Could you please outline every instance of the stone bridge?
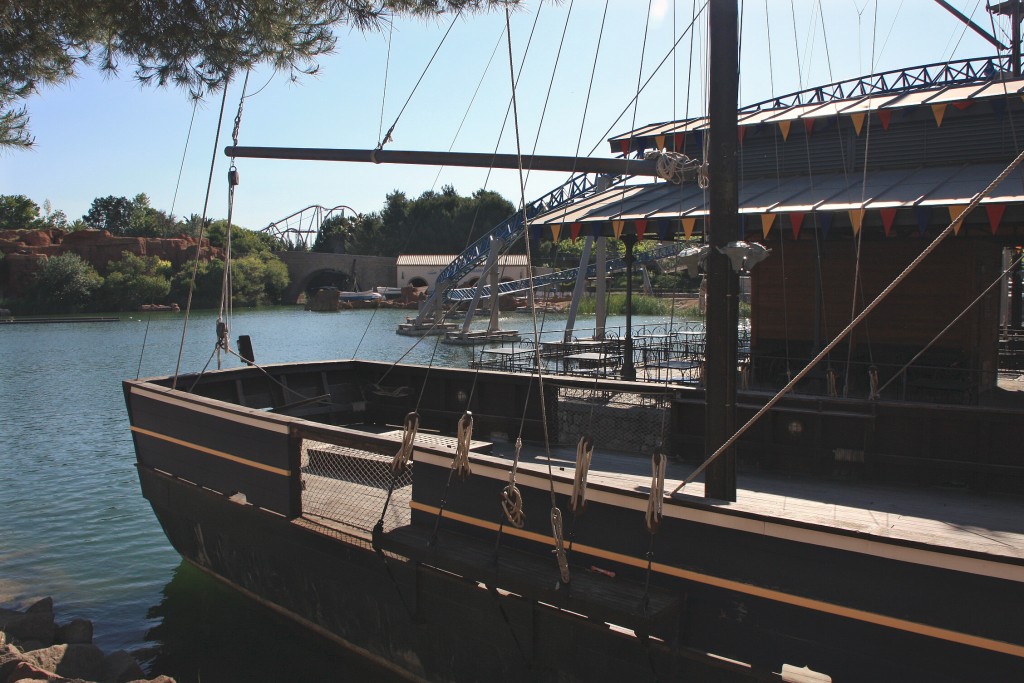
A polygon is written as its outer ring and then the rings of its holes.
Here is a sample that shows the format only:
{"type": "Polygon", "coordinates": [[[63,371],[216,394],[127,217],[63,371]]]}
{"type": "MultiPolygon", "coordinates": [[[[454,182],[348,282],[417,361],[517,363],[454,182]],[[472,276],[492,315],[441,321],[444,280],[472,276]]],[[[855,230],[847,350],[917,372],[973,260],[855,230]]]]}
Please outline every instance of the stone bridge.
{"type": "Polygon", "coordinates": [[[313,291],[324,286],[334,286],[345,291],[365,291],[380,286],[396,287],[396,258],[345,254],[308,252],[302,251],[282,251],[274,253],[286,264],[289,272],[291,283],[283,298],[283,303],[296,303],[300,294],[313,291]]]}

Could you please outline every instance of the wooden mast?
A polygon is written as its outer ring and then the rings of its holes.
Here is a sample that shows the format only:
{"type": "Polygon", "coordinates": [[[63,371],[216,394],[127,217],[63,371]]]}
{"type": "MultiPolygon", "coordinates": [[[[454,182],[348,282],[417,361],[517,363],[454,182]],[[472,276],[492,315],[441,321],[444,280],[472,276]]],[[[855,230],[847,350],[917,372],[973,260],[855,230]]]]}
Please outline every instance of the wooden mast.
{"type": "MultiPolygon", "coordinates": [[[[710,137],[708,150],[710,210],[707,241],[710,247],[707,263],[708,297],[706,312],[705,379],[706,404],[705,435],[705,457],[710,458],[735,430],[738,306],[738,274],[732,270],[729,258],[719,249],[743,237],[738,234],[738,202],[737,163],[738,141],[737,118],[738,90],[738,22],[736,0],[711,0],[709,4],[709,99],[710,137]]],[[[705,497],[736,501],[736,468],[734,448],[730,448],[708,466],[705,473],[705,497]]]]}

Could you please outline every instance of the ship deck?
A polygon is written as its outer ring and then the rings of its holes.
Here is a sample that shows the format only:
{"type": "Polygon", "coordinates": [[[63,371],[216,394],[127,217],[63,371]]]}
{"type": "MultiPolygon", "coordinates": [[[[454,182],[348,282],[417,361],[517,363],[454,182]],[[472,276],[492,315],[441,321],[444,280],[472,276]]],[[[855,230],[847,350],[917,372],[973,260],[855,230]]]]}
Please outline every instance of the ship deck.
{"type": "MultiPolygon", "coordinates": [[[[717,509],[838,530],[893,541],[964,550],[1024,564],[1024,499],[1008,496],[984,495],[960,488],[914,487],[886,485],[759,472],[738,473],[737,502],[730,502],[704,498],[704,483],[698,479],[673,496],[673,500],[697,502],[717,509]]],[[[646,494],[651,483],[650,460],[631,454],[600,451],[598,446],[594,452],[588,482],[646,494]]],[[[575,463],[575,449],[552,449],[551,464],[558,473],[572,475],[575,463]]],[[[694,465],[670,461],[667,468],[665,491],[670,492],[693,471],[694,465]]],[[[549,461],[542,453],[527,454],[525,448],[520,468],[546,476],[549,461]]]]}

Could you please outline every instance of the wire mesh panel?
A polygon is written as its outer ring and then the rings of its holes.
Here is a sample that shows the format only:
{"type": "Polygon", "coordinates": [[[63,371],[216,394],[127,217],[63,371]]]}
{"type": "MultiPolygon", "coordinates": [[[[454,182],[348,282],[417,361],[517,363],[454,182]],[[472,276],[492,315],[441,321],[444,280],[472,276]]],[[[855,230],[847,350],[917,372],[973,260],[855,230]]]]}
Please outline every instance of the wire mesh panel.
{"type": "MultiPolygon", "coordinates": [[[[354,448],[307,439],[303,439],[301,455],[302,487],[302,510],[304,516],[340,523],[369,533],[380,519],[392,482],[391,457],[354,448]]],[[[412,471],[412,463],[396,480],[384,518],[385,531],[410,523],[410,510],[412,471]]]]}
{"type": "Polygon", "coordinates": [[[583,434],[591,436],[597,446],[603,449],[649,454],[662,445],[668,434],[669,424],[670,396],[665,393],[639,393],[615,391],[602,391],[565,387],[560,387],[557,411],[558,442],[565,445],[574,445],[583,434]]]}

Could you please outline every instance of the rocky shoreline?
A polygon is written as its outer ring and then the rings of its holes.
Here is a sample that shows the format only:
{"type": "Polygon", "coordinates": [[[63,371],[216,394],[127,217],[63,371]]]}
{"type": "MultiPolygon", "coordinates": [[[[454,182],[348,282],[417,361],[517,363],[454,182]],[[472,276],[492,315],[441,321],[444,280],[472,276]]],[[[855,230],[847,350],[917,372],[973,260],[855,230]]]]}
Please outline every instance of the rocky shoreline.
{"type": "Polygon", "coordinates": [[[149,679],[136,659],[123,649],[107,655],[92,643],[93,625],[89,620],[74,619],[64,624],[57,624],[52,598],[43,598],[22,611],[0,607],[0,683],[27,683],[31,681],[46,681],[56,683],[174,683],[174,679],[164,676],[149,679]]]}

